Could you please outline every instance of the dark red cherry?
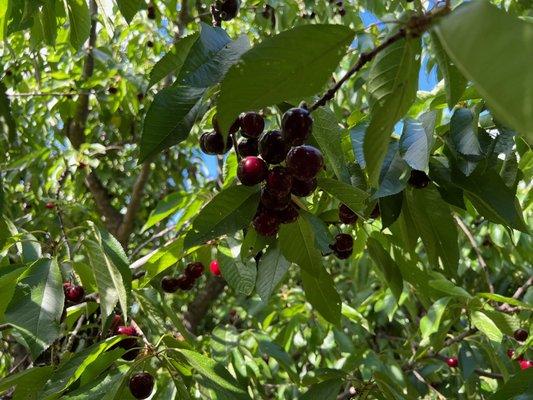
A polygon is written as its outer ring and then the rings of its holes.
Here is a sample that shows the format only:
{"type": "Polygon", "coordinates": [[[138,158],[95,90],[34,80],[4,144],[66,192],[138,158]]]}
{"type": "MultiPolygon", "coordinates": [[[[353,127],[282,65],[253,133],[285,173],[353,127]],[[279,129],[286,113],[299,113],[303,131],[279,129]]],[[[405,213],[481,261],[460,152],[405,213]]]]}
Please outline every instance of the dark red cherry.
{"type": "Polygon", "coordinates": [[[186,267],[184,271],[185,275],[193,279],[197,279],[204,274],[204,265],[200,262],[192,262],[194,263],[189,263],[186,267]]]}
{"type": "Polygon", "coordinates": [[[430,182],[430,179],[427,174],[423,171],[417,170],[412,170],[408,182],[410,185],[416,188],[421,189],[427,187],[430,182]]]}
{"type": "Polygon", "coordinates": [[[154,5],[153,4],[149,4],[147,8],[147,15],[148,19],[155,20],[156,18],[156,10],[154,5]]]}
{"type": "Polygon", "coordinates": [[[516,341],[523,342],[527,340],[528,336],[528,331],[527,331],[524,329],[519,329],[515,330],[513,335],[516,341]]]}
{"type": "Polygon", "coordinates": [[[266,177],[268,173],[268,167],[266,163],[261,158],[254,156],[248,156],[240,161],[238,165],[237,174],[238,178],[242,184],[248,186],[252,186],[257,184],[263,181],[266,177]]]}
{"type": "Polygon", "coordinates": [[[340,233],[335,236],[335,242],[333,246],[335,251],[341,252],[345,252],[350,251],[353,249],[353,238],[351,235],[344,233],[340,233]]]}
{"type": "Polygon", "coordinates": [[[163,290],[164,291],[168,293],[173,293],[177,291],[179,287],[178,279],[174,277],[170,276],[164,276],[161,281],[161,286],[163,290]]]}
{"type": "Polygon", "coordinates": [[[221,155],[227,153],[231,149],[232,145],[232,140],[230,136],[224,144],[224,139],[222,135],[214,131],[212,132],[204,133],[200,138],[200,146],[202,151],[207,154],[217,154],[221,155]]]}
{"type": "Polygon", "coordinates": [[[177,279],[177,284],[179,289],[185,291],[191,290],[193,288],[195,281],[195,279],[190,276],[184,275],[180,275],[177,279]]]}
{"type": "Polygon", "coordinates": [[[285,196],[290,194],[291,192],[293,177],[285,167],[277,166],[270,170],[266,179],[266,187],[268,191],[278,196],[285,196]]]}
{"type": "Polygon", "coordinates": [[[55,208],[55,204],[52,202],[47,202],[45,205],[46,208],[49,209],[53,209],[55,208]]]}
{"type": "Polygon", "coordinates": [[[79,303],[83,301],[85,296],[85,292],[83,287],[82,286],[70,285],[69,287],[65,289],[65,298],[69,301],[75,303],[79,303]]]}
{"type": "MultiPolygon", "coordinates": [[[[212,118],[212,126],[215,132],[222,134],[222,132],[218,123],[217,114],[215,114],[212,118]]],[[[234,134],[239,130],[240,126],[239,119],[236,119],[229,129],[229,134],[234,134]]]]}
{"type": "Polygon", "coordinates": [[[274,194],[265,188],[266,189],[262,189],[260,200],[262,206],[269,210],[275,210],[279,211],[287,207],[291,203],[291,198],[290,194],[279,196],[274,194]]]}
{"type": "Polygon", "coordinates": [[[307,197],[315,191],[317,187],[317,180],[314,178],[307,181],[302,181],[298,179],[293,179],[293,182],[291,190],[292,194],[299,197],[307,197]]]}
{"type": "Polygon", "coordinates": [[[278,211],[277,213],[277,217],[281,224],[289,224],[295,222],[298,218],[299,214],[298,207],[292,203],[291,204],[282,210],[278,211]]]}
{"type": "Polygon", "coordinates": [[[451,358],[447,358],[446,361],[447,365],[451,368],[456,368],[458,366],[459,362],[457,358],[455,357],[449,357],[451,358]]]}
{"type": "Polygon", "coordinates": [[[295,146],[304,144],[311,132],[313,121],[309,110],[302,108],[292,108],[285,112],[282,119],[281,128],[283,138],[288,145],[295,146]]]}
{"type": "Polygon", "coordinates": [[[216,7],[219,12],[220,19],[224,21],[229,21],[236,17],[238,13],[240,5],[240,0],[219,0],[216,7]]]}
{"type": "Polygon", "coordinates": [[[149,398],[153,390],[154,384],[154,379],[150,373],[144,372],[140,372],[142,373],[137,373],[132,376],[129,381],[129,388],[132,395],[137,399],[144,399],[149,398]]]}
{"type": "Polygon", "coordinates": [[[286,156],[286,163],[287,167],[293,176],[298,179],[304,181],[308,181],[314,178],[324,166],[324,160],[321,152],[313,146],[305,145],[293,147],[286,156]]]}
{"type": "Polygon", "coordinates": [[[334,253],[336,257],[342,260],[348,259],[352,254],[353,252],[353,250],[343,251],[334,250],[334,253]]]}
{"type": "Polygon", "coordinates": [[[244,113],[240,113],[239,120],[242,134],[247,137],[252,138],[257,138],[261,135],[263,131],[265,126],[265,122],[263,117],[259,113],[253,112],[248,112],[244,113]]]}
{"type": "Polygon", "coordinates": [[[280,222],[274,212],[266,210],[264,211],[260,211],[255,217],[253,221],[253,226],[256,231],[260,234],[264,236],[273,236],[277,233],[279,228],[280,222]]]}
{"type": "Polygon", "coordinates": [[[237,151],[241,157],[256,156],[259,154],[258,145],[258,140],[253,138],[248,138],[244,137],[239,140],[237,147],[237,151]]]}
{"type": "Polygon", "coordinates": [[[344,204],[341,204],[339,208],[339,218],[342,223],[347,224],[353,224],[357,221],[358,217],[357,214],[352,211],[349,207],[344,204]]]}
{"type": "Polygon", "coordinates": [[[267,163],[272,164],[277,164],[281,163],[285,159],[287,155],[288,147],[283,139],[280,131],[274,130],[263,133],[259,139],[259,151],[261,156],[267,163]]]}

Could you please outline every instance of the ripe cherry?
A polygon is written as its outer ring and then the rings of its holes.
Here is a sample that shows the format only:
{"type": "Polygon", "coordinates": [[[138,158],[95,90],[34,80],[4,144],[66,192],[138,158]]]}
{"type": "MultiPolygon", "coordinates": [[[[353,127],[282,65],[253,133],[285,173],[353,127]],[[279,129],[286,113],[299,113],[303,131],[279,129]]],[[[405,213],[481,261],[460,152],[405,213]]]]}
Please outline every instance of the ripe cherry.
{"type": "Polygon", "coordinates": [[[194,285],[195,279],[190,276],[184,275],[180,275],[177,279],[177,284],[179,289],[185,291],[191,290],[192,289],[194,285]]]}
{"type": "Polygon", "coordinates": [[[253,112],[248,112],[244,113],[241,113],[239,117],[239,121],[242,133],[245,137],[252,138],[259,138],[263,131],[265,126],[265,122],[263,117],[259,113],[253,112]]]}
{"type": "Polygon", "coordinates": [[[146,44],[148,46],[146,47],[153,48],[154,46],[154,42],[150,40],[148,40],[146,44]]]}
{"type": "Polygon", "coordinates": [[[348,259],[352,254],[353,252],[353,250],[343,251],[339,251],[334,249],[334,253],[336,257],[342,260],[348,259]]]}
{"type": "MultiPolygon", "coordinates": [[[[222,132],[218,123],[217,114],[215,114],[212,118],[212,126],[215,132],[222,134],[222,132]]],[[[240,124],[239,119],[238,119],[234,121],[234,123],[230,126],[229,130],[229,134],[233,134],[237,132],[240,128],[240,124]]]]}
{"type": "Polygon", "coordinates": [[[451,358],[447,358],[446,361],[447,365],[451,368],[455,368],[457,367],[459,363],[457,358],[455,357],[449,357],[451,358]]]}
{"type": "Polygon", "coordinates": [[[430,178],[428,176],[424,171],[416,170],[412,170],[408,182],[410,185],[418,189],[421,189],[427,187],[430,182],[430,178]]]}
{"type": "Polygon", "coordinates": [[[108,89],[108,93],[112,94],[113,95],[117,93],[118,92],[118,88],[114,87],[115,86],[110,86],[108,89]]]}
{"type": "Polygon", "coordinates": [[[290,194],[292,186],[293,181],[293,177],[285,167],[277,166],[270,170],[266,179],[266,187],[268,191],[278,196],[285,196],[290,194]]]}
{"type": "Polygon", "coordinates": [[[513,335],[515,339],[516,340],[520,342],[527,340],[528,336],[528,332],[524,329],[519,329],[515,330],[513,335]]]}
{"type": "Polygon", "coordinates": [[[122,316],[119,314],[115,314],[113,317],[113,318],[110,325],[110,331],[115,332],[116,332],[117,328],[124,323],[123,320],[122,316]]]}
{"type": "Polygon", "coordinates": [[[138,336],[138,334],[136,330],[133,326],[127,326],[121,325],[123,326],[118,326],[116,330],[116,333],[120,335],[133,336],[138,336]]]}
{"type": "Polygon", "coordinates": [[[287,155],[288,147],[282,137],[281,132],[277,130],[274,130],[263,133],[259,139],[259,151],[261,156],[267,163],[272,164],[278,164],[282,162],[287,155]]]}
{"type": "Polygon", "coordinates": [[[85,292],[83,287],[81,286],[74,285],[70,284],[66,287],[64,283],[64,291],[66,300],[76,304],[82,302],[85,296],[85,292]]]}
{"type": "Polygon", "coordinates": [[[221,275],[221,271],[219,266],[219,262],[216,260],[212,260],[210,264],[210,270],[212,274],[216,276],[220,276],[221,275]]]}
{"type": "Polygon", "coordinates": [[[281,124],[282,136],[286,143],[291,146],[303,145],[308,138],[312,128],[313,120],[309,111],[304,108],[292,108],[284,113],[281,124]]]}
{"type": "Polygon", "coordinates": [[[347,224],[353,224],[357,221],[358,217],[357,214],[352,211],[349,207],[344,204],[341,204],[339,208],[339,219],[342,223],[347,224]]]}
{"type": "Polygon", "coordinates": [[[525,370],[529,368],[533,367],[533,361],[527,360],[520,360],[519,363],[521,370],[525,370]]]}
{"type": "Polygon", "coordinates": [[[290,194],[279,196],[277,196],[271,192],[267,189],[263,189],[261,193],[260,199],[261,205],[265,208],[269,210],[275,210],[279,211],[284,209],[291,203],[291,198],[290,194]]]}
{"type": "Polygon", "coordinates": [[[291,190],[292,194],[299,197],[307,197],[315,191],[317,187],[317,180],[315,178],[305,181],[297,179],[293,179],[293,182],[291,190]]]}
{"type": "Polygon", "coordinates": [[[257,184],[263,181],[266,177],[268,173],[268,169],[267,165],[261,158],[254,156],[250,156],[240,160],[237,171],[237,175],[239,179],[242,184],[248,186],[252,186],[257,184]]]}
{"type": "Polygon", "coordinates": [[[278,231],[280,223],[275,213],[271,211],[264,210],[259,212],[258,212],[253,221],[253,227],[260,235],[265,236],[274,236],[278,231]]]}
{"type": "Polygon", "coordinates": [[[219,0],[216,7],[219,13],[221,20],[226,21],[231,20],[237,16],[239,10],[240,4],[239,0],[219,0]]]}
{"type": "Polygon", "coordinates": [[[52,202],[47,202],[45,205],[46,208],[49,209],[53,209],[55,208],[55,204],[52,202]]]}
{"type": "Polygon", "coordinates": [[[189,263],[186,267],[184,271],[185,275],[193,279],[198,279],[204,272],[204,265],[200,262],[192,262],[194,263],[189,263]]]}
{"type": "Polygon", "coordinates": [[[149,4],[147,8],[147,15],[148,19],[155,20],[156,18],[156,12],[155,7],[153,4],[149,4]]]}
{"type": "Polygon", "coordinates": [[[137,338],[138,334],[133,326],[118,326],[114,332],[118,335],[125,335],[130,337],[122,340],[116,345],[128,351],[122,355],[122,359],[129,361],[134,360],[140,352],[139,346],[139,343],[137,338]]]}
{"type": "MultiPolygon", "coordinates": [[[[515,355],[515,350],[513,349],[508,349],[507,352],[507,356],[511,359],[513,359],[515,355]]],[[[523,355],[521,355],[517,357],[517,360],[520,361],[524,360],[524,359],[523,355]]]]}
{"type": "Polygon", "coordinates": [[[164,276],[161,281],[161,286],[164,292],[169,293],[173,293],[177,291],[179,287],[178,279],[174,277],[170,276],[164,276]]]}
{"type": "Polygon", "coordinates": [[[286,156],[286,163],[287,167],[293,176],[299,180],[308,181],[314,178],[324,166],[324,160],[321,152],[313,146],[305,145],[293,147],[286,156]]]}
{"type": "Polygon", "coordinates": [[[344,252],[351,251],[353,248],[353,238],[351,235],[344,233],[340,233],[335,236],[335,238],[334,249],[339,252],[344,252]]]}
{"type": "Polygon", "coordinates": [[[129,381],[129,388],[132,395],[137,399],[144,399],[148,398],[151,394],[153,390],[154,384],[154,379],[150,373],[144,372],[140,372],[142,373],[137,373],[132,376],[129,381]]]}
{"type": "Polygon", "coordinates": [[[259,154],[258,145],[258,140],[253,138],[241,138],[238,143],[237,146],[237,150],[239,154],[241,157],[256,156],[259,154]]]}
{"type": "Polygon", "coordinates": [[[231,149],[232,145],[232,140],[230,136],[224,144],[224,139],[222,135],[214,131],[212,132],[207,132],[201,135],[200,140],[200,147],[203,152],[207,154],[217,154],[221,155],[227,153],[231,149]]]}
{"type": "Polygon", "coordinates": [[[277,212],[277,217],[280,223],[285,224],[289,224],[294,222],[298,219],[299,213],[297,206],[295,206],[293,202],[289,206],[282,210],[277,212]]]}

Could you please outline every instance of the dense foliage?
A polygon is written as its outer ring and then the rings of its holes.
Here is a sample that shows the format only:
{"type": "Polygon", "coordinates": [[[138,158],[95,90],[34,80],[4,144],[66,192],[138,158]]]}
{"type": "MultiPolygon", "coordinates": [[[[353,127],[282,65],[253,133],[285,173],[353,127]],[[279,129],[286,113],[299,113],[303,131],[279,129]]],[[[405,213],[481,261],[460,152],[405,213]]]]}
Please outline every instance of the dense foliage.
{"type": "Polygon", "coordinates": [[[0,0],[0,399],[308,399],[533,399],[532,313],[533,309],[533,245],[528,226],[532,218],[533,134],[533,3],[529,0],[456,1],[358,0],[351,1],[203,0],[0,0]],[[419,83],[429,76],[439,82],[428,89],[419,83]]]}

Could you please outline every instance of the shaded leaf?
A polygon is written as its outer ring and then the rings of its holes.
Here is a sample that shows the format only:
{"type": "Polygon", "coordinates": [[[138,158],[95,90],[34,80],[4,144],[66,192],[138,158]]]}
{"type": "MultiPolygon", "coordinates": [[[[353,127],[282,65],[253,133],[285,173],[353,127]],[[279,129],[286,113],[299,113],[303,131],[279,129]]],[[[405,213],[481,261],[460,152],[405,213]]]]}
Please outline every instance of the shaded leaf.
{"type": "Polygon", "coordinates": [[[91,19],[86,0],[67,0],[66,3],[70,27],[69,36],[71,45],[76,49],[80,49],[89,36],[91,25],[91,19]]]}
{"type": "Polygon", "coordinates": [[[364,212],[365,202],[368,197],[368,194],[362,190],[349,184],[344,183],[334,179],[324,178],[318,178],[318,186],[323,190],[348,206],[353,211],[362,216],[364,212]]]}
{"type": "Polygon", "coordinates": [[[383,247],[379,241],[371,237],[367,241],[367,247],[369,254],[383,274],[384,278],[383,284],[384,284],[390,288],[397,301],[399,300],[403,290],[403,279],[398,267],[388,252],[383,247]]]}
{"type": "Polygon", "coordinates": [[[290,264],[283,256],[279,248],[279,245],[273,247],[271,246],[262,257],[258,266],[258,272],[256,284],[256,290],[263,301],[268,301],[274,290],[283,279],[287,272],[290,264]]]}
{"type": "Polygon", "coordinates": [[[452,142],[456,151],[469,160],[474,161],[479,159],[482,154],[477,132],[477,119],[471,110],[464,108],[459,108],[454,111],[450,121],[450,133],[452,142]]]}
{"type": "Polygon", "coordinates": [[[232,289],[241,294],[247,295],[251,294],[255,286],[257,271],[256,265],[254,261],[243,262],[238,258],[232,256],[231,253],[228,254],[223,251],[223,248],[219,248],[218,259],[222,275],[232,289]]]}
{"type": "Polygon", "coordinates": [[[128,23],[130,23],[133,18],[137,12],[138,12],[142,2],[142,0],[117,0],[117,4],[120,11],[128,23]]]}

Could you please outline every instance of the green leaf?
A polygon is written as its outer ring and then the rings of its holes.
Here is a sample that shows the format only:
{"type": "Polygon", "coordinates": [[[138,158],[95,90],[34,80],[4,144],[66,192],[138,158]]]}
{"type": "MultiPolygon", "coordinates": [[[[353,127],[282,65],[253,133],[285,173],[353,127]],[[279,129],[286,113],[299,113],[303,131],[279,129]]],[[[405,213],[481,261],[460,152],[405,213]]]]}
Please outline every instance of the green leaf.
{"type": "Polygon", "coordinates": [[[9,265],[11,266],[0,268],[0,321],[3,321],[4,317],[4,313],[14,294],[16,286],[18,280],[26,270],[29,266],[18,267],[9,265]]]}
{"type": "Polygon", "coordinates": [[[69,36],[71,45],[76,49],[80,49],[81,47],[89,37],[91,25],[91,18],[86,0],[67,0],[66,2],[70,27],[69,36]]]}
{"type": "Polygon", "coordinates": [[[526,400],[533,391],[533,368],[528,368],[528,369],[519,371],[506,382],[502,386],[494,395],[490,397],[490,400],[506,400],[522,398],[520,395],[524,395],[522,399],[526,400]]]}
{"type": "Polygon", "coordinates": [[[10,102],[6,94],[7,89],[3,81],[0,81],[0,125],[3,129],[7,129],[7,133],[9,138],[11,142],[16,142],[17,133],[16,128],[16,124],[11,112],[11,107],[10,102]],[[6,128],[3,128],[4,124],[6,128]]]}
{"type": "Polygon", "coordinates": [[[103,318],[102,319],[102,324],[107,317],[114,313],[115,306],[119,303],[121,307],[124,318],[126,319],[128,314],[127,293],[122,276],[118,268],[114,264],[111,259],[107,257],[100,243],[90,239],[84,240],[84,246],[88,256],[89,262],[93,271],[99,295],[103,318]]]}
{"type": "Polygon", "coordinates": [[[326,160],[335,174],[337,179],[348,184],[350,183],[350,175],[348,171],[340,139],[342,134],[337,120],[335,114],[326,108],[318,108],[313,114],[313,127],[312,134],[314,138],[323,152],[326,160]]]}
{"type": "Polygon", "coordinates": [[[206,356],[196,352],[184,349],[177,349],[178,353],[182,354],[190,365],[199,373],[214,384],[220,391],[236,400],[249,400],[250,398],[246,392],[228,371],[224,365],[218,363],[206,356]]]}
{"type": "Polygon", "coordinates": [[[452,115],[450,122],[450,134],[455,150],[467,159],[471,161],[475,161],[479,159],[482,154],[481,147],[478,138],[477,119],[471,110],[464,108],[457,108],[452,115]]]}
{"type": "MultiPolygon", "coordinates": [[[[168,53],[167,53],[155,64],[150,73],[149,88],[156,84],[170,74],[174,74],[179,73],[187,57],[192,46],[198,40],[199,34],[195,33],[180,39],[168,53]]],[[[122,0],[127,2],[130,0],[122,0]]]]}
{"type": "Polygon", "coordinates": [[[383,274],[384,278],[384,284],[390,288],[397,301],[399,300],[403,290],[403,279],[398,267],[388,252],[383,247],[379,241],[371,237],[367,241],[367,247],[369,254],[383,274]]]}
{"type": "Polygon", "coordinates": [[[249,258],[255,257],[255,255],[273,241],[272,238],[266,237],[259,234],[253,229],[248,229],[243,240],[241,247],[240,253],[240,257],[243,262],[251,259],[249,258]]]}
{"type": "Polygon", "coordinates": [[[342,383],[342,379],[329,379],[322,382],[311,385],[307,391],[303,395],[298,398],[301,400],[314,400],[318,399],[323,400],[335,400],[340,390],[342,383]]]}
{"type": "Polygon", "coordinates": [[[260,340],[259,343],[259,348],[262,353],[274,358],[282,368],[282,369],[286,371],[290,378],[294,383],[299,383],[300,380],[293,361],[290,356],[279,344],[270,341],[260,340]]]}
{"type": "Polygon", "coordinates": [[[444,85],[446,93],[446,98],[449,110],[453,108],[461,98],[466,88],[467,81],[450,59],[444,50],[437,34],[433,30],[430,34],[434,52],[438,63],[439,68],[444,78],[444,85]]]}
{"type": "Polygon", "coordinates": [[[403,201],[403,193],[399,193],[391,196],[381,197],[379,200],[379,204],[381,216],[382,230],[390,226],[397,221],[401,214],[403,201]]]}
{"type": "Polygon", "coordinates": [[[461,297],[466,298],[471,300],[472,296],[462,288],[454,284],[450,281],[442,277],[442,278],[431,280],[428,282],[429,286],[442,292],[455,297],[461,297]]]}
{"type": "Polygon", "coordinates": [[[441,261],[443,269],[449,274],[455,276],[459,259],[458,236],[457,229],[453,220],[449,206],[442,200],[435,186],[431,185],[423,189],[418,189],[408,188],[405,192],[408,209],[414,223],[417,231],[421,238],[431,263],[438,268],[440,267],[439,260],[441,261]]]}
{"type": "Polygon", "coordinates": [[[300,264],[301,270],[302,284],[304,289],[307,301],[312,305],[314,309],[320,313],[325,320],[337,326],[340,326],[341,308],[342,305],[340,297],[335,287],[333,279],[324,267],[316,274],[308,273],[300,264]]]}
{"type": "Polygon", "coordinates": [[[521,307],[526,309],[533,310],[532,306],[514,298],[491,293],[478,293],[477,292],[476,297],[484,298],[502,303],[506,303],[510,305],[521,307]]]}
{"type": "Polygon", "coordinates": [[[477,0],[463,3],[448,16],[441,19],[435,29],[444,48],[457,67],[474,85],[501,121],[523,134],[533,138],[533,114],[530,106],[533,102],[533,76],[530,71],[533,60],[533,24],[510,15],[487,1],[477,0]]]}
{"type": "Polygon", "coordinates": [[[202,112],[202,104],[201,100],[206,88],[200,88],[182,87],[178,86],[165,88],[157,93],[153,101],[148,110],[144,120],[140,146],[139,163],[143,161],[165,149],[181,142],[187,138],[193,125],[198,117],[202,112]]]}
{"type": "Polygon", "coordinates": [[[363,216],[365,206],[365,202],[368,197],[367,193],[360,189],[351,185],[339,181],[334,179],[324,178],[318,178],[318,186],[323,190],[348,206],[353,211],[363,216]]]}
{"type": "Polygon", "coordinates": [[[0,393],[5,391],[11,387],[16,387],[14,399],[38,400],[37,396],[41,393],[39,388],[42,387],[49,378],[53,371],[53,366],[43,366],[41,367],[36,367],[30,368],[6,377],[0,380],[0,393]]]}
{"type": "Polygon", "coordinates": [[[128,292],[131,290],[131,283],[132,275],[129,267],[130,263],[126,254],[122,246],[115,237],[105,230],[100,228],[98,230],[98,239],[106,255],[118,269],[121,275],[125,286],[128,292]]]}
{"type": "Polygon", "coordinates": [[[386,154],[389,141],[395,123],[402,118],[416,98],[418,79],[418,74],[420,66],[420,39],[402,39],[391,45],[378,54],[373,63],[369,75],[367,85],[371,103],[371,120],[365,134],[363,148],[369,180],[373,186],[377,186],[381,165],[386,154]]]}
{"type": "Polygon", "coordinates": [[[247,296],[251,294],[254,290],[257,273],[257,269],[255,263],[250,261],[245,263],[240,260],[240,258],[234,257],[229,253],[223,251],[223,248],[219,248],[219,257],[220,269],[224,278],[232,289],[239,293],[247,296]]]}
{"type": "Polygon", "coordinates": [[[320,273],[324,268],[322,264],[321,255],[315,244],[313,229],[309,221],[305,218],[299,217],[294,223],[282,225],[279,232],[279,244],[282,255],[290,262],[297,264],[303,270],[307,271],[311,275],[320,273]]]}
{"type": "Polygon", "coordinates": [[[418,120],[407,118],[404,121],[403,129],[399,144],[400,148],[399,150],[402,157],[411,168],[422,171],[428,171],[429,167],[429,157],[431,152],[433,141],[433,130],[426,129],[423,123],[418,120]]]}
{"type": "Polygon", "coordinates": [[[473,325],[483,333],[491,340],[496,342],[501,343],[503,338],[503,334],[497,326],[487,315],[480,311],[475,311],[471,313],[471,321],[473,325]]]}
{"type": "Polygon", "coordinates": [[[491,221],[520,231],[527,232],[528,228],[523,218],[519,202],[510,188],[506,186],[500,175],[494,169],[485,169],[478,168],[468,177],[456,170],[452,170],[452,180],[453,184],[463,189],[466,195],[479,213],[491,221]]]}
{"type": "Polygon", "coordinates": [[[339,63],[354,36],[353,30],[341,25],[325,25],[318,24],[299,26],[266,39],[243,55],[240,62],[231,67],[223,80],[217,106],[220,127],[224,133],[228,132],[230,126],[241,111],[256,110],[287,101],[297,100],[314,95],[322,89],[339,63]]]}
{"type": "Polygon", "coordinates": [[[419,325],[423,340],[427,340],[434,333],[438,332],[441,320],[448,304],[452,297],[442,297],[432,304],[425,316],[421,318],[419,325]]]}
{"type": "Polygon", "coordinates": [[[0,3],[0,40],[4,40],[6,36],[6,32],[10,15],[11,7],[11,1],[3,1],[1,2],[0,3]]]}
{"type": "Polygon", "coordinates": [[[257,209],[258,201],[258,192],[256,187],[233,186],[220,192],[202,209],[194,220],[191,229],[185,239],[184,245],[186,248],[204,243],[212,239],[225,235],[233,234],[239,230],[249,225],[257,209]]]}
{"type": "Polygon", "coordinates": [[[190,201],[190,194],[181,191],[172,193],[166,196],[160,201],[158,203],[156,207],[150,214],[141,231],[143,232],[175,213],[179,210],[182,210],[190,201]]]}
{"type": "Polygon", "coordinates": [[[53,46],[55,42],[57,35],[56,7],[56,0],[45,0],[39,16],[43,34],[46,44],[53,46]]]}
{"type": "Polygon", "coordinates": [[[388,150],[384,160],[383,161],[379,180],[380,184],[378,190],[373,196],[373,198],[377,198],[394,195],[400,193],[406,187],[410,174],[411,169],[401,156],[399,152],[399,143],[396,139],[390,142],[388,150]]]}
{"type": "Polygon", "coordinates": [[[117,0],[117,4],[120,11],[126,20],[128,24],[129,24],[135,15],[139,10],[142,2],[142,0],[117,0]]]}
{"type": "Polygon", "coordinates": [[[258,267],[258,272],[256,284],[256,291],[264,302],[268,301],[274,290],[283,279],[287,272],[290,264],[281,253],[279,244],[273,247],[271,246],[261,258],[258,267]]]}
{"type": "Polygon", "coordinates": [[[11,302],[5,312],[5,321],[19,330],[27,343],[33,359],[37,358],[53,341],[59,337],[60,331],[59,323],[63,309],[64,301],[61,272],[56,261],[51,259],[41,259],[32,264],[24,273],[17,285],[11,302]]]}

